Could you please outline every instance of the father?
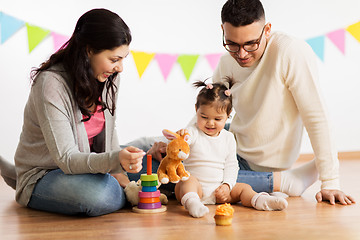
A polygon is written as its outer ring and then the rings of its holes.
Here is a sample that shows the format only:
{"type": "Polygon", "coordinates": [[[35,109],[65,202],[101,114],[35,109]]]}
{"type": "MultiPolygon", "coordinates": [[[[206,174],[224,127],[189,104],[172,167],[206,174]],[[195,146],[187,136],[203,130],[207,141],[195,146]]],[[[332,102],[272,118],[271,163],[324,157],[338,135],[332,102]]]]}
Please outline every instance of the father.
{"type": "MultiPolygon", "coordinates": [[[[237,150],[240,169],[237,182],[249,183],[257,191],[280,191],[292,196],[299,196],[319,178],[321,182],[321,190],[315,195],[318,202],[326,200],[333,204],[338,201],[345,206],[355,202],[353,198],[340,191],[339,180],[339,163],[323,98],[322,98],[318,81],[316,57],[309,45],[303,41],[278,32],[271,33],[271,23],[266,23],[263,6],[259,0],[228,0],[224,5],[221,13],[223,37],[223,44],[228,53],[221,58],[213,77],[213,82],[221,82],[230,77],[236,82],[231,89],[235,113],[229,130],[234,133],[237,143],[237,150]],[[314,160],[296,168],[290,169],[299,156],[304,125],[310,138],[315,156],[314,160]]],[[[164,151],[165,143],[157,142],[150,151],[156,158],[161,159],[160,153],[164,151]]]]}

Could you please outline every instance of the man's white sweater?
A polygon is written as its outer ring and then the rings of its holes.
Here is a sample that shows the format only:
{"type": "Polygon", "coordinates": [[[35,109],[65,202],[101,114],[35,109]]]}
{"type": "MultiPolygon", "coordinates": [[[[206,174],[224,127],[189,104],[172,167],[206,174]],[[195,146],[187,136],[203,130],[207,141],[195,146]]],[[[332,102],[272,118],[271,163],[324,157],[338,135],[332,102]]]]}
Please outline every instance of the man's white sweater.
{"type": "Polygon", "coordinates": [[[304,41],[293,38],[281,33],[273,33],[268,40],[266,49],[260,61],[248,68],[243,68],[228,54],[223,55],[213,76],[213,82],[225,81],[225,77],[230,77],[236,82],[231,89],[234,108],[236,113],[231,123],[230,131],[234,133],[237,143],[237,153],[242,157],[247,160],[251,168],[256,171],[281,171],[290,168],[297,159],[299,155],[302,138],[303,126],[305,126],[311,141],[316,160],[316,164],[322,183],[322,189],[339,189],[339,177],[338,172],[339,164],[326,109],[319,87],[316,56],[309,45],[304,41]]]}

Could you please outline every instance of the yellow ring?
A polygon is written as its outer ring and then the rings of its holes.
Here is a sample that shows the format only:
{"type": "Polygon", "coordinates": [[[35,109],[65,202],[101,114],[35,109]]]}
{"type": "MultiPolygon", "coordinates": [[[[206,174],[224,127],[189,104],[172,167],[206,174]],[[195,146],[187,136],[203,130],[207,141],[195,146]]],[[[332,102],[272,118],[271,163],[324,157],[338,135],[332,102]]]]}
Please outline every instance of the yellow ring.
{"type": "Polygon", "coordinates": [[[158,175],[156,174],[149,175],[145,174],[141,174],[140,180],[143,181],[154,181],[158,180],[158,175]]]}

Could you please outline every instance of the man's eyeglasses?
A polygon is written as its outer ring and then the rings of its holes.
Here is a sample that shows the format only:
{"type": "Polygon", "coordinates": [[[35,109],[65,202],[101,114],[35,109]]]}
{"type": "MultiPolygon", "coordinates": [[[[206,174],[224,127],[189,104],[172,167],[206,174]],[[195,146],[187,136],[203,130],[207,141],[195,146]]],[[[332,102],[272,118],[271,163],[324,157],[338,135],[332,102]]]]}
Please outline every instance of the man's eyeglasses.
{"type": "Polygon", "coordinates": [[[266,25],[265,25],[262,30],[260,37],[258,39],[248,42],[244,44],[230,43],[226,43],[223,29],[223,45],[228,52],[235,53],[239,52],[241,48],[248,52],[252,52],[256,51],[259,47],[262,36],[266,25]]]}

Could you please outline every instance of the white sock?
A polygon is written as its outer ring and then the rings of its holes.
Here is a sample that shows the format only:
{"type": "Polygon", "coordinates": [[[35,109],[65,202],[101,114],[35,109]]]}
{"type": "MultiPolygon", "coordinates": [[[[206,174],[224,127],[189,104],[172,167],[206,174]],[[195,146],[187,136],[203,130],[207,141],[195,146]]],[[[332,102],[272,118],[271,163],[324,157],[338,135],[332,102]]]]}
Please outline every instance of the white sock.
{"type": "Polygon", "coordinates": [[[289,195],[290,196],[301,196],[302,193],[318,179],[318,172],[316,168],[315,161],[316,160],[313,160],[309,162],[304,164],[299,167],[281,172],[281,180],[280,191],[285,193],[289,195]]]}
{"type": "Polygon", "coordinates": [[[202,204],[198,195],[196,192],[188,192],[183,196],[181,200],[181,204],[188,210],[190,215],[197,218],[202,217],[206,214],[209,213],[209,209],[203,204],[202,204]]]}
{"type": "Polygon", "coordinates": [[[252,198],[251,203],[254,208],[258,210],[270,211],[277,210],[282,210],[286,208],[288,204],[285,198],[279,197],[271,196],[267,193],[263,192],[259,193],[258,193],[252,198]]]}
{"type": "Polygon", "coordinates": [[[268,194],[271,196],[280,197],[284,198],[288,198],[289,196],[286,194],[282,192],[273,192],[268,194]]]}

